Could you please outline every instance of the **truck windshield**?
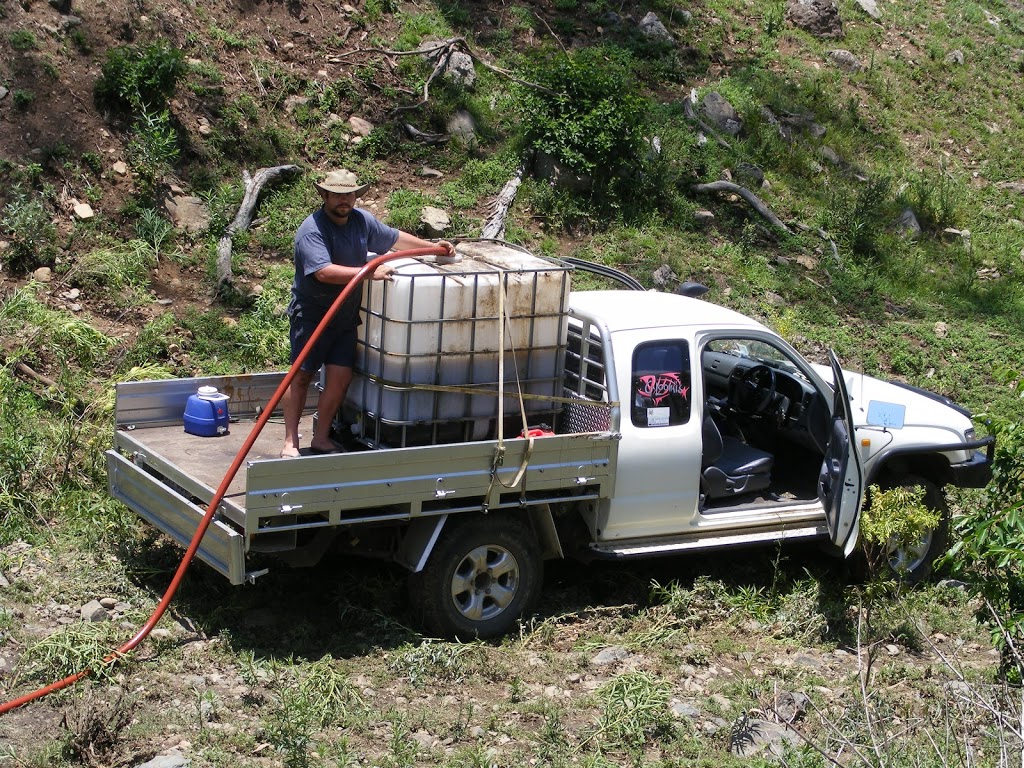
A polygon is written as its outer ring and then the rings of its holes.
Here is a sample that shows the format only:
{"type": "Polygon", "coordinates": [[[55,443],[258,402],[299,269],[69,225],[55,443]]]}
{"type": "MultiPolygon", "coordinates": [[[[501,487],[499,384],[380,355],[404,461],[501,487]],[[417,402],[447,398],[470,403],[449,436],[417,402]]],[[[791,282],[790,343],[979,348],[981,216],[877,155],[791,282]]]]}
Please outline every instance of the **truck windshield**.
{"type": "Polygon", "coordinates": [[[803,373],[795,364],[788,355],[778,348],[766,342],[755,339],[738,339],[732,338],[712,340],[707,346],[710,351],[732,355],[754,361],[797,376],[806,381],[807,377],[803,373]]]}

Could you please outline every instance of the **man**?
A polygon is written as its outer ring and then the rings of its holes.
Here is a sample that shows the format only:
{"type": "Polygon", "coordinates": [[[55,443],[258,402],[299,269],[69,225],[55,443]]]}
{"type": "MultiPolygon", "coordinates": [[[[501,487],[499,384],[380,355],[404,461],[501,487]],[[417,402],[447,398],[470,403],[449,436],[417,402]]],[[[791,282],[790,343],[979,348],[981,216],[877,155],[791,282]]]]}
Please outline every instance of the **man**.
{"type": "MultiPolygon", "coordinates": [[[[381,254],[389,251],[441,246],[452,257],[455,247],[448,241],[430,242],[383,224],[367,211],[355,207],[356,200],[369,186],[359,183],[354,173],[341,169],[329,173],[315,184],[322,200],[322,207],[306,218],[297,230],[294,251],[295,275],[289,308],[291,357],[293,363],[342,289],[370,259],[368,253],[381,254]]],[[[330,438],[331,425],[353,379],[361,291],[356,290],[340,308],[295,376],[283,399],[285,436],[281,458],[298,456],[300,451],[299,423],[312,377],[323,366],[324,385],[318,400],[318,417],[310,446],[311,452],[317,454],[335,452],[337,448],[330,438]]],[[[386,264],[377,268],[371,279],[388,280],[393,269],[386,264]]]]}

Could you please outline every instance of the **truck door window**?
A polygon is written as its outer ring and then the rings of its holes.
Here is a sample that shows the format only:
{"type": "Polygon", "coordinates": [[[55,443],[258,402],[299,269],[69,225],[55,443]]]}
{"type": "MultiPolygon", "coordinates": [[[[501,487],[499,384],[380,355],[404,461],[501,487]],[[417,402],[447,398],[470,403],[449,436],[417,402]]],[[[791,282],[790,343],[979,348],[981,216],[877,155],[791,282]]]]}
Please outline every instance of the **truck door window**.
{"type": "Polygon", "coordinates": [[[656,427],[673,426],[686,423],[690,419],[691,403],[690,357],[687,342],[673,340],[646,343],[638,346],[634,351],[632,365],[631,418],[634,425],[640,427],[656,427]]]}

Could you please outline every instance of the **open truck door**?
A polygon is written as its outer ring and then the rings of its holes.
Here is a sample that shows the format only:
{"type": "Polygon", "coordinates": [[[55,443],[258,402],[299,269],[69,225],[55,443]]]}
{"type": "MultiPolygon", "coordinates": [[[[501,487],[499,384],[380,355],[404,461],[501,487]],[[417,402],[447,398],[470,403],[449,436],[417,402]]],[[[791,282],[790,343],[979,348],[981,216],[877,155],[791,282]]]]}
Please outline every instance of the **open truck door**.
{"type": "Polygon", "coordinates": [[[831,349],[829,355],[834,381],[834,397],[828,448],[819,474],[818,493],[826,514],[831,539],[847,557],[851,554],[858,541],[860,507],[864,494],[864,474],[859,453],[856,448],[850,399],[839,360],[831,349]]]}

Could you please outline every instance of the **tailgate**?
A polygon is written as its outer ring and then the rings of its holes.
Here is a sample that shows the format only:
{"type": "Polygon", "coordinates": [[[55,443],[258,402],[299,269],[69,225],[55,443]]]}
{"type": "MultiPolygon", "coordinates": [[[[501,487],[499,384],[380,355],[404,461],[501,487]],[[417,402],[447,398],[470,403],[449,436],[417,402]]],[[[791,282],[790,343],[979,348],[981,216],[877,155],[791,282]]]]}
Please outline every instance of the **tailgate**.
{"type": "MultiPolygon", "coordinates": [[[[144,519],[184,547],[188,547],[204,515],[204,510],[131,462],[114,450],[107,450],[107,462],[109,490],[112,496],[124,503],[144,519]]],[[[215,518],[207,530],[197,552],[197,557],[229,579],[232,584],[241,584],[246,581],[244,536],[215,518]]]]}

